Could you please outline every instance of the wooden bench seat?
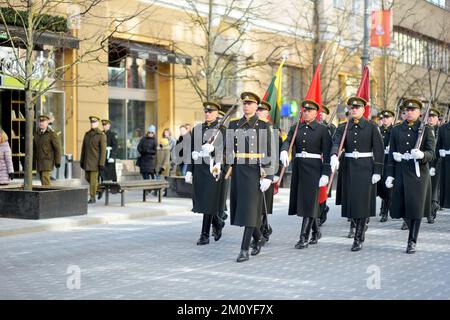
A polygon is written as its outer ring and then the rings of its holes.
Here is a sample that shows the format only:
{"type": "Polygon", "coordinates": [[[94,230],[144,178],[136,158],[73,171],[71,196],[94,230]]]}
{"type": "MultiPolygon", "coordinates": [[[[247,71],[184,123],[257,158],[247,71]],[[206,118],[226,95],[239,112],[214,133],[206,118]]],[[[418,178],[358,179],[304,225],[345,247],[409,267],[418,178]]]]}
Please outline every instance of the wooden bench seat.
{"type": "Polygon", "coordinates": [[[105,197],[105,205],[109,205],[109,193],[121,193],[121,206],[125,206],[125,195],[126,191],[131,190],[143,190],[143,201],[146,202],[146,191],[157,190],[158,192],[158,202],[161,202],[162,198],[162,191],[169,187],[169,183],[164,180],[138,180],[134,181],[112,182],[105,181],[99,185],[99,190],[102,190],[106,192],[105,197]]]}

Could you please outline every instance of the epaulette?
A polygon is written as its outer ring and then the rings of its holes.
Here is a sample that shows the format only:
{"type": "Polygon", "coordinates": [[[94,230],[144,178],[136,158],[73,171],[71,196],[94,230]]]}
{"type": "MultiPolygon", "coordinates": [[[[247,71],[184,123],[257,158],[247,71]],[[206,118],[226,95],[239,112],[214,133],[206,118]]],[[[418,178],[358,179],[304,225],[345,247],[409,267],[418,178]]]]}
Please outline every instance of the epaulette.
{"type": "Polygon", "coordinates": [[[259,120],[267,123],[268,122],[270,121],[267,119],[259,119],[259,120]]]}
{"type": "Polygon", "coordinates": [[[232,118],[231,117],[230,121],[237,121],[241,119],[242,118],[236,117],[232,118]]]}

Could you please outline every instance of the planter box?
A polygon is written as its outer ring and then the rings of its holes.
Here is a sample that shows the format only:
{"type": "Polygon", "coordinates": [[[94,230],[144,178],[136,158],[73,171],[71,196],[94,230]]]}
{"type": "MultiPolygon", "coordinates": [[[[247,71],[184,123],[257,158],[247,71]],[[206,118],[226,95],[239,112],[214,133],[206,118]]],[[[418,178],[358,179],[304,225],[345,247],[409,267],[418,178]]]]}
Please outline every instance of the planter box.
{"type": "Polygon", "coordinates": [[[87,188],[81,188],[50,186],[51,187],[34,186],[32,191],[24,191],[22,187],[13,186],[9,186],[0,189],[0,217],[8,218],[31,219],[43,219],[83,215],[87,215],[87,188]]]}
{"type": "Polygon", "coordinates": [[[192,196],[192,184],[189,184],[185,182],[185,180],[184,176],[168,176],[170,177],[166,177],[166,179],[169,183],[170,187],[167,190],[167,197],[172,197],[191,198],[192,196]]]}

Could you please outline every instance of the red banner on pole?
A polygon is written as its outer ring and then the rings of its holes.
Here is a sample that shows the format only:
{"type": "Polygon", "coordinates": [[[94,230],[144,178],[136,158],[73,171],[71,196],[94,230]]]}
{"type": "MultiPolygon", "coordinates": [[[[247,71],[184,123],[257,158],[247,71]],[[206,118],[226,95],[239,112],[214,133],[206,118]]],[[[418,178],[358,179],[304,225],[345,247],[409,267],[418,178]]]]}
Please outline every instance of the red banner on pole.
{"type": "Polygon", "coordinates": [[[380,11],[373,11],[371,15],[371,27],[370,42],[370,46],[375,47],[386,47],[390,45],[391,41],[390,33],[391,33],[391,10],[382,10],[380,11]]]}

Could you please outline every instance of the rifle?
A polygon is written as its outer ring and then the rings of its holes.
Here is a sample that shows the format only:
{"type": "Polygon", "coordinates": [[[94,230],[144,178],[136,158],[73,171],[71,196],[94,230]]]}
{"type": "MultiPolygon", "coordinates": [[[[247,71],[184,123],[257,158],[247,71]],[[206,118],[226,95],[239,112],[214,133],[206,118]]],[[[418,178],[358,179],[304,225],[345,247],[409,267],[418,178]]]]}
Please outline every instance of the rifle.
{"type": "MultiPolygon", "coordinates": [[[[343,151],[343,149],[344,141],[345,141],[348,130],[349,123],[350,121],[350,115],[349,117],[348,115],[347,120],[344,130],[343,135],[341,139],[339,147],[337,156],[338,158],[339,159],[343,151]]],[[[330,177],[329,182],[327,188],[327,194],[329,194],[335,174],[336,170],[334,171],[333,171],[330,177]]]]}
{"type": "MultiPolygon", "coordinates": [[[[431,94],[430,100],[422,120],[418,131],[418,137],[415,145],[415,149],[420,149],[425,132],[425,128],[428,121],[429,115],[429,111],[430,111],[433,99],[433,97],[431,94]]],[[[416,176],[420,178],[420,169],[419,164],[415,158],[414,160],[416,175],[416,176]]]]}
{"type": "MultiPolygon", "coordinates": [[[[302,111],[300,111],[299,114],[299,118],[296,125],[293,136],[292,137],[288,151],[288,157],[290,153],[291,154],[293,146],[294,143],[298,132],[299,125],[301,121],[302,117],[302,111]]],[[[282,179],[287,168],[283,166],[282,170],[281,170],[278,182],[277,183],[279,187],[281,184],[282,179]]]]}
{"type": "Polygon", "coordinates": [[[443,122],[442,124],[448,123],[450,119],[450,105],[449,103],[445,116],[443,118],[443,122]]]}
{"type": "Polygon", "coordinates": [[[402,104],[404,100],[403,98],[400,98],[398,103],[396,107],[394,121],[393,125],[394,124],[396,124],[398,120],[398,117],[400,113],[400,107],[402,104]]]}

